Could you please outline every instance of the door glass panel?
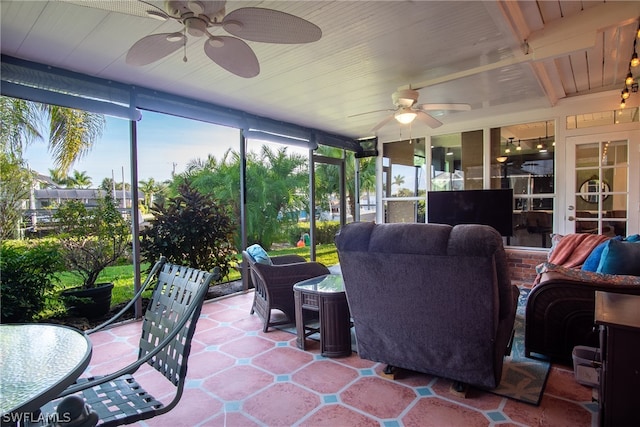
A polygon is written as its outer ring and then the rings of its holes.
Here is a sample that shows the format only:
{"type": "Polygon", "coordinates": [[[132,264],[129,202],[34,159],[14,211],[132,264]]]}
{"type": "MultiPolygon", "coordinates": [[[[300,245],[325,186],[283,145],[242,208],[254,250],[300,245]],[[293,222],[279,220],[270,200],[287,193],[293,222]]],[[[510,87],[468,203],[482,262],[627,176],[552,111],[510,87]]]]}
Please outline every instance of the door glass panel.
{"type": "Polygon", "coordinates": [[[624,167],[608,168],[604,168],[602,172],[603,186],[603,191],[605,194],[618,193],[622,192],[626,193],[628,191],[627,168],[625,165],[624,167]]]}
{"type": "Polygon", "coordinates": [[[576,147],[576,167],[597,167],[599,164],[599,147],[597,143],[595,144],[586,144],[580,145],[576,147]]]}
{"type": "Polygon", "coordinates": [[[627,141],[602,141],[597,143],[577,144],[575,152],[576,159],[575,204],[575,232],[611,235],[626,235],[628,174],[628,146],[627,141]]]}
{"type": "Polygon", "coordinates": [[[614,141],[612,142],[605,142],[603,147],[602,164],[603,166],[607,166],[624,165],[628,162],[627,151],[627,145],[626,141],[614,141]]]}
{"type": "Polygon", "coordinates": [[[601,171],[597,168],[589,169],[583,169],[581,173],[578,175],[578,179],[576,182],[576,187],[575,191],[586,201],[593,203],[597,202],[597,200],[592,198],[599,194],[601,189],[599,187],[603,187],[607,184],[601,180],[599,173],[601,171]]]}

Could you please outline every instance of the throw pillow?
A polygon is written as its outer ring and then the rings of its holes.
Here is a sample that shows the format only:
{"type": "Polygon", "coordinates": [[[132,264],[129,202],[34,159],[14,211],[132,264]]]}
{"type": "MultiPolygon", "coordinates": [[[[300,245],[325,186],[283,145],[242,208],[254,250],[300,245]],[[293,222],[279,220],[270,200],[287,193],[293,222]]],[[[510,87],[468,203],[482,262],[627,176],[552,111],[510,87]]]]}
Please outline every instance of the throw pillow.
{"type": "Polygon", "coordinates": [[[255,262],[268,265],[273,265],[272,261],[265,250],[258,244],[250,245],[245,251],[252,257],[255,262]]]}
{"type": "Polygon", "coordinates": [[[613,240],[606,242],[597,271],[598,273],[628,275],[640,276],[640,242],[628,242],[613,240]]]}
{"type": "MultiPolygon", "coordinates": [[[[601,256],[607,243],[608,242],[603,242],[594,248],[583,264],[582,269],[583,271],[587,271],[596,272],[598,268],[601,258],[601,256]]],[[[612,239],[619,240],[617,241],[623,240],[622,236],[617,236],[612,239]]]]}

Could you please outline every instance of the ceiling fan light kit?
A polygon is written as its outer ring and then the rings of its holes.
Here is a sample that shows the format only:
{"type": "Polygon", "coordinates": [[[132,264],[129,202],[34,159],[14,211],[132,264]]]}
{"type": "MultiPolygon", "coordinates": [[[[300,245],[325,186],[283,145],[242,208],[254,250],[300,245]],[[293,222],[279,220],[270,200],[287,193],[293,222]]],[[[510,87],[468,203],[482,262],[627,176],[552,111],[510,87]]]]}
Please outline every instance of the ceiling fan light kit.
{"type": "Polygon", "coordinates": [[[149,35],[137,41],[129,50],[126,57],[127,64],[138,66],[148,65],[173,53],[182,46],[186,47],[184,59],[186,63],[186,49],[187,35],[197,38],[207,37],[203,44],[205,55],[215,63],[231,73],[244,78],[256,77],[260,71],[258,60],[253,50],[244,40],[266,43],[287,44],[297,44],[314,42],[322,37],[322,30],[314,24],[302,18],[277,10],[253,7],[240,8],[226,13],[226,1],[201,1],[165,0],[163,9],[145,0],[137,0],[148,6],[147,16],[161,20],[172,20],[182,25],[184,31],[149,35]],[[231,36],[211,34],[220,29],[226,31],[231,36]]]}
{"type": "Polygon", "coordinates": [[[408,124],[414,121],[417,116],[416,112],[407,107],[405,107],[395,113],[394,116],[397,121],[402,124],[408,124]]]}

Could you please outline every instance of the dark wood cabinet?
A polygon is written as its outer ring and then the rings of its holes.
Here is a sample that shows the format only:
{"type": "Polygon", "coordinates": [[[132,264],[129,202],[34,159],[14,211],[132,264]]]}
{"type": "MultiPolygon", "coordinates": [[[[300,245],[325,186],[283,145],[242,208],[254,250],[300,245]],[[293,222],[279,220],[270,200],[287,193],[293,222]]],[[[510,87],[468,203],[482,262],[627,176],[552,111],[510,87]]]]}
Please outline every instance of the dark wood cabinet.
{"type": "Polygon", "coordinates": [[[600,425],[620,427],[629,426],[640,426],[640,296],[606,292],[596,291],[595,302],[595,318],[596,324],[600,325],[600,341],[602,356],[602,368],[600,380],[599,407],[600,425]]]}

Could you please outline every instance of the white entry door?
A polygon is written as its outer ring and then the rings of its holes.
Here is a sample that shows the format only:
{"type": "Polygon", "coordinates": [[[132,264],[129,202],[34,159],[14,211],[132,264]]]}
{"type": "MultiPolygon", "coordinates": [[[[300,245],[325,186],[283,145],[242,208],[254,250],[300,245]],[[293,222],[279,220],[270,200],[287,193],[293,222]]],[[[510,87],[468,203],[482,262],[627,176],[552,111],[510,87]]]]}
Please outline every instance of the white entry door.
{"type": "Polygon", "coordinates": [[[567,176],[565,192],[567,203],[565,215],[566,220],[565,229],[567,233],[587,233],[624,236],[638,232],[638,218],[640,183],[639,137],[632,132],[611,132],[613,133],[571,137],[567,138],[567,171],[575,171],[567,176]]]}

